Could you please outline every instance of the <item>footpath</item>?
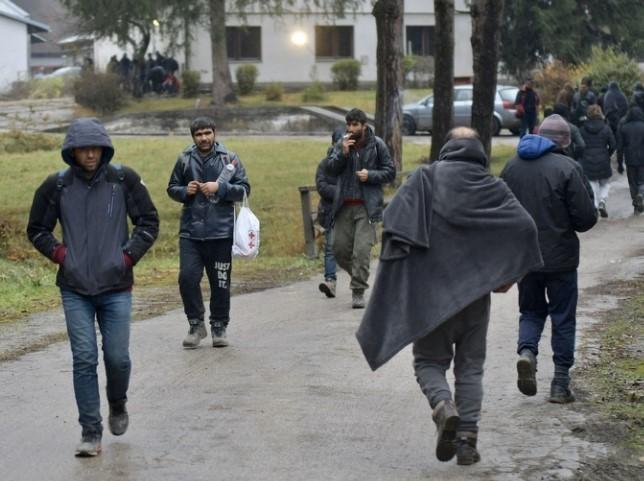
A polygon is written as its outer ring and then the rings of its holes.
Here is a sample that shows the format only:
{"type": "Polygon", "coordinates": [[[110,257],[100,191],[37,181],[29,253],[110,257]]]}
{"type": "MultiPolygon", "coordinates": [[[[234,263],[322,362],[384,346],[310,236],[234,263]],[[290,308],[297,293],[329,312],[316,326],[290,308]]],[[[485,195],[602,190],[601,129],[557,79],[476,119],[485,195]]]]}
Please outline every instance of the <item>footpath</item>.
{"type": "MultiPolygon", "coordinates": [[[[122,438],[104,433],[102,455],[92,459],[74,459],[73,452],[80,435],[72,389],[71,356],[67,342],[59,342],[0,364],[0,479],[25,481],[122,480],[360,480],[527,481],[572,479],[583,464],[607,455],[612,447],[578,436],[587,421],[575,405],[553,405],[546,402],[552,367],[547,324],[538,374],[539,392],[535,397],[523,397],[516,389],[517,290],[493,295],[484,388],[485,393],[479,442],[482,462],[468,468],[436,461],[434,454],[434,429],[429,408],[413,377],[410,348],[373,374],[363,359],[354,335],[363,311],[351,310],[347,276],[341,275],[338,284],[338,298],[329,301],[317,291],[317,279],[232,298],[231,347],[217,350],[204,343],[198,350],[184,351],[180,345],[187,328],[180,310],[133,324],[131,348],[133,364],[129,406],[132,425],[122,438]]],[[[624,176],[614,178],[609,207],[610,218],[582,236],[578,337],[581,344],[588,329],[616,302],[614,298],[587,296],[588,289],[612,280],[629,279],[644,272],[644,216],[633,217],[624,176]]]]}

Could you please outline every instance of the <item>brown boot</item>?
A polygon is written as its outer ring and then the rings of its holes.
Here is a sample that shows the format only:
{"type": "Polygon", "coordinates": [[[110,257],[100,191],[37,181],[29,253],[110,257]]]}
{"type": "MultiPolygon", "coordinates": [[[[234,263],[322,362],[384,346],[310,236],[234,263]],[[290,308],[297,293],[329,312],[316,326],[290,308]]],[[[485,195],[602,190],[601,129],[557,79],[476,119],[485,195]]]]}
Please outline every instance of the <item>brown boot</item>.
{"type": "Polygon", "coordinates": [[[452,459],[456,453],[456,446],[455,442],[456,436],[456,430],[460,419],[455,405],[453,401],[450,399],[441,401],[437,404],[433,412],[432,417],[437,427],[436,457],[440,461],[448,461],[452,459]]]}
{"type": "Polygon", "coordinates": [[[476,448],[477,442],[477,432],[458,432],[456,435],[456,447],[457,465],[470,465],[480,461],[480,455],[476,448]]]}

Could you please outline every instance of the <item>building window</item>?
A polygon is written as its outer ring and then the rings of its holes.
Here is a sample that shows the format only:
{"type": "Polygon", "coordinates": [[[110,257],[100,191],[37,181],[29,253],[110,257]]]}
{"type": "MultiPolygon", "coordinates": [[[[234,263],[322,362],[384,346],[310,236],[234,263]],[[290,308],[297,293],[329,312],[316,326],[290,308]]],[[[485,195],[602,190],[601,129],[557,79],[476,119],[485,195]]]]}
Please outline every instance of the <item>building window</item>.
{"type": "Polygon", "coordinates": [[[227,54],[229,60],[261,60],[261,27],[243,26],[245,27],[226,27],[227,54]]]}
{"type": "Polygon", "coordinates": [[[352,58],[354,54],[353,41],[353,26],[315,26],[315,52],[316,58],[352,58]]]}
{"type": "Polygon", "coordinates": [[[434,56],[434,26],[406,26],[406,46],[407,44],[406,52],[409,56],[411,54],[421,56],[434,56]]]}

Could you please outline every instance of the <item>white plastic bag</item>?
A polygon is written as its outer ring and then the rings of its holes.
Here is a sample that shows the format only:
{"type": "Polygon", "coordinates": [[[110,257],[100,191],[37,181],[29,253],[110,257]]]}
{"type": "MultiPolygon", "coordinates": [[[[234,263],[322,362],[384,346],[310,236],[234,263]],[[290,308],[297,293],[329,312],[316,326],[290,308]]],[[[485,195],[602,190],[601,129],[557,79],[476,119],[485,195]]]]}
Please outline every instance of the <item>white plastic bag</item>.
{"type": "Polygon", "coordinates": [[[238,214],[235,219],[233,238],[233,243],[232,252],[233,256],[251,259],[255,258],[259,254],[260,236],[260,223],[249,207],[247,197],[245,193],[243,201],[238,214]]]}

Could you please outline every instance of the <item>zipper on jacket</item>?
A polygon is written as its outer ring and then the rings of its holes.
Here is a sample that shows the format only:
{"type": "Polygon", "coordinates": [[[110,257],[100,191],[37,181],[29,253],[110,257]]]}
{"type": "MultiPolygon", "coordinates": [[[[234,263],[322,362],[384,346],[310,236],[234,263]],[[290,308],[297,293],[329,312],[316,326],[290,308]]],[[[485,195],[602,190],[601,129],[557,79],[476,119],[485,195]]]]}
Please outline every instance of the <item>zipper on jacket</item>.
{"type": "Polygon", "coordinates": [[[112,184],[112,191],[109,204],[108,205],[107,213],[108,217],[112,217],[114,205],[114,201],[116,192],[116,184],[112,184]]]}

